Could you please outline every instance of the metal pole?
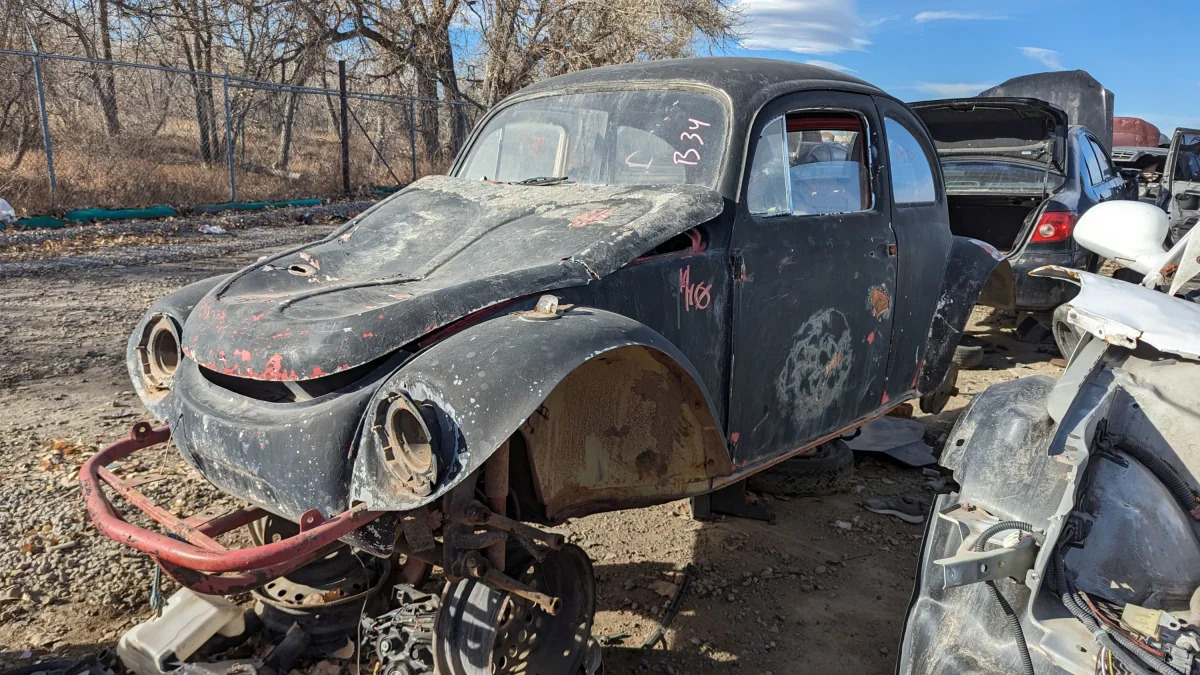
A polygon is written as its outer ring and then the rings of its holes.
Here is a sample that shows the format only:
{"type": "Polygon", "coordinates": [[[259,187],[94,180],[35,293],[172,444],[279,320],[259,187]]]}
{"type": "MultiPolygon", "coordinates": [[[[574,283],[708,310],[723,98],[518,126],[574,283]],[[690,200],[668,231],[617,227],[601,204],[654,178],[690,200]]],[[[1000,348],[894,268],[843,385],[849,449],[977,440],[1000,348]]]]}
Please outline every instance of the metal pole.
{"type": "Polygon", "coordinates": [[[223,79],[223,92],[225,119],[225,141],[230,192],[230,202],[237,202],[237,196],[234,163],[234,156],[232,128],[231,104],[229,90],[229,75],[227,67],[223,79]]]}
{"type": "Polygon", "coordinates": [[[417,181],[417,175],[416,156],[415,152],[416,142],[415,105],[415,100],[410,96],[409,101],[410,150],[411,170],[411,178],[410,183],[417,181]]]}
{"type": "Polygon", "coordinates": [[[48,115],[44,91],[43,75],[41,65],[41,57],[38,52],[33,57],[36,83],[43,137],[43,141],[49,176],[50,198],[52,208],[57,207],[56,177],[53,158],[52,143],[48,121],[48,115]]]}
{"type": "Polygon", "coordinates": [[[351,194],[349,143],[349,127],[348,123],[349,111],[347,87],[346,64],[345,60],[339,60],[339,87],[341,111],[340,121],[342,174],[343,190],[346,195],[351,194]]]}

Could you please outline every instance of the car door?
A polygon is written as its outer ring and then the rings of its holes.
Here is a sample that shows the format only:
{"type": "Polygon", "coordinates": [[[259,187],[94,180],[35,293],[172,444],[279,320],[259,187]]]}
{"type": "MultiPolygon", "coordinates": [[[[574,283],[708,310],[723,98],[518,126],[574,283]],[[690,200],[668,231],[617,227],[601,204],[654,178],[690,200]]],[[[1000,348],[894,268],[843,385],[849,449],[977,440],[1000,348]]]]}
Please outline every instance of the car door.
{"type": "Polygon", "coordinates": [[[922,122],[902,103],[883,97],[875,97],[876,105],[882,118],[886,150],[882,169],[891,191],[891,222],[897,241],[896,272],[896,291],[893,296],[893,332],[888,379],[884,394],[889,399],[897,399],[916,387],[918,376],[924,364],[926,340],[937,305],[943,280],[943,274],[953,242],[941,169],[934,146],[922,122]]]}
{"type": "Polygon", "coordinates": [[[1169,244],[1176,242],[1200,220],[1200,130],[1179,128],[1174,132],[1168,155],[1165,163],[1158,205],[1167,212],[1170,226],[1169,244]]]}
{"type": "Polygon", "coordinates": [[[889,221],[889,192],[879,172],[880,122],[870,96],[825,91],[791,94],[764,106],[751,130],[747,160],[732,238],[734,264],[733,349],[729,429],[735,463],[742,467],[781,455],[845,428],[879,407],[886,379],[895,292],[895,241],[889,221]]]}

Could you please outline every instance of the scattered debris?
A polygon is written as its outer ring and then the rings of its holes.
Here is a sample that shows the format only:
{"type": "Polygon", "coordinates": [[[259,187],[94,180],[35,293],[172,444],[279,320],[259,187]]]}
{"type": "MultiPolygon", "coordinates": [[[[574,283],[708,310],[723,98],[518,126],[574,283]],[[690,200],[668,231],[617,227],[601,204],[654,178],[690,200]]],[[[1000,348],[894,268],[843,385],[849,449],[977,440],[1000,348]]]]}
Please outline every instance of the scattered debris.
{"type": "Polygon", "coordinates": [[[229,233],[225,228],[218,225],[206,224],[202,224],[197,227],[197,231],[203,234],[223,235],[229,233]]]}
{"type": "Polygon", "coordinates": [[[863,500],[862,505],[865,509],[874,513],[893,516],[911,524],[919,524],[924,522],[929,506],[917,498],[905,495],[893,495],[893,496],[874,498],[863,500]]]}
{"type": "Polygon", "coordinates": [[[859,452],[882,453],[908,466],[917,467],[932,465],[937,461],[932,453],[932,448],[924,442],[925,425],[918,420],[884,416],[868,423],[860,427],[861,433],[846,443],[854,451],[859,452]]]}
{"type": "Polygon", "coordinates": [[[659,625],[647,640],[642,645],[642,649],[650,649],[655,647],[659,642],[663,641],[665,631],[673,620],[678,611],[681,600],[686,591],[690,579],[695,569],[690,564],[685,567],[676,592],[670,601],[666,611],[663,615],[659,625]]]}
{"type": "Polygon", "coordinates": [[[14,208],[4,199],[0,198],[0,225],[7,225],[16,222],[17,218],[14,208]]]}
{"type": "Polygon", "coordinates": [[[215,635],[230,637],[243,633],[246,629],[242,608],[223,597],[203,595],[185,588],[176,592],[169,598],[161,615],[139,624],[124,634],[118,642],[117,654],[124,665],[137,675],[163,675],[172,670],[171,661],[184,661],[215,635]]]}

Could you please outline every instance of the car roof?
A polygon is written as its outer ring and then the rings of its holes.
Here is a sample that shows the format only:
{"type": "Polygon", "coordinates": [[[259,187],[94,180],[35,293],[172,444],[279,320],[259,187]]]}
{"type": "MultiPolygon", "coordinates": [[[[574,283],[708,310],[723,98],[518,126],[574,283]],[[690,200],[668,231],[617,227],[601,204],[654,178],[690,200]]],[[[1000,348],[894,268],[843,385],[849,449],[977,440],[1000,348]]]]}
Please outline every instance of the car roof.
{"type": "Polygon", "coordinates": [[[840,89],[849,84],[852,90],[883,94],[882,90],[862,80],[831,69],[790,61],[748,57],[698,57],[691,58],[642,61],[582,70],[546,79],[520,90],[518,96],[584,87],[602,86],[606,83],[648,82],[685,83],[704,85],[724,92],[735,102],[748,100],[764,88],[775,88],[794,91],[809,89],[840,89]]]}

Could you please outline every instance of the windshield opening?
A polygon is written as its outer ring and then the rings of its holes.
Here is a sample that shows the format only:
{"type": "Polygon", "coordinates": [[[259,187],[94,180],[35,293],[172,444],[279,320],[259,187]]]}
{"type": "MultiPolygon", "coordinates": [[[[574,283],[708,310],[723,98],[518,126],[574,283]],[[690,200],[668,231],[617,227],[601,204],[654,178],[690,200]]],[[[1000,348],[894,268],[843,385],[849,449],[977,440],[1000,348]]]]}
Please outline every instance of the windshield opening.
{"type": "Polygon", "coordinates": [[[619,185],[692,184],[714,188],[724,151],[727,124],[723,106],[716,97],[696,92],[669,90],[623,90],[549,96],[515,103],[500,111],[488,121],[462,161],[458,176],[471,179],[516,182],[539,178],[562,178],[585,184],[619,185]]]}

